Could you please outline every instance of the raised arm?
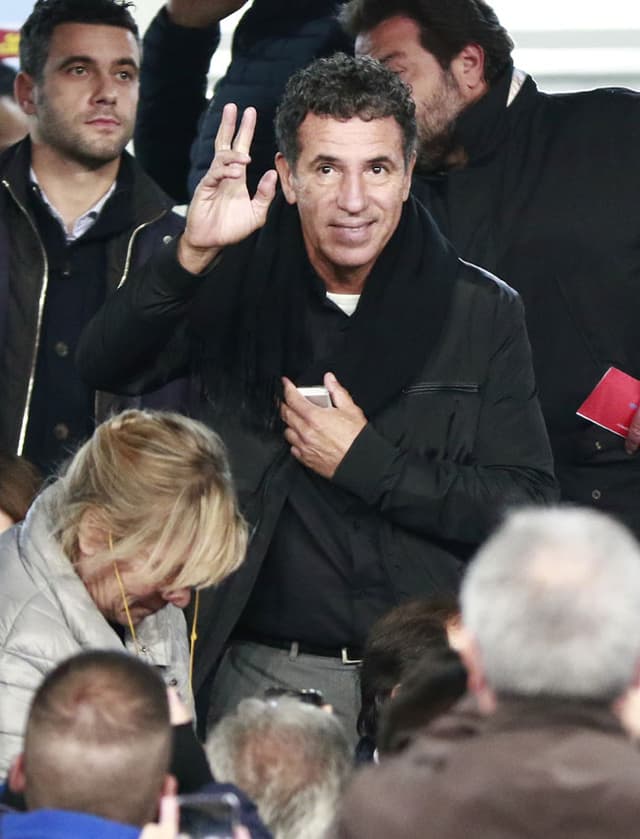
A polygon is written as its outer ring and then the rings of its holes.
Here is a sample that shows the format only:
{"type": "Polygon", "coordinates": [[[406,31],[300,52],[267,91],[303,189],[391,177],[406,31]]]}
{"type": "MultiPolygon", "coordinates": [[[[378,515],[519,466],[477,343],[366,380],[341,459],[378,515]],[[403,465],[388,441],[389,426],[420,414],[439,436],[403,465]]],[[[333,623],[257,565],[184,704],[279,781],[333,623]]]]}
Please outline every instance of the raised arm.
{"type": "Polygon", "coordinates": [[[256,123],[256,110],[251,107],[246,109],[236,134],[237,110],[235,104],[226,104],[215,141],[215,156],[208,171],[199,183],[188,211],[186,228],[178,246],[178,260],[183,267],[192,273],[199,273],[206,269],[224,247],[242,241],[265,223],[267,212],[275,193],[277,178],[275,170],[268,170],[259,181],[255,196],[251,199],[246,182],[246,170],[251,158],[249,153],[256,123]]]}
{"type": "Polygon", "coordinates": [[[126,283],[111,296],[86,327],[80,340],[76,359],[81,375],[92,387],[125,394],[139,394],[158,387],[188,371],[190,347],[187,331],[189,304],[204,281],[216,282],[209,274],[213,262],[224,247],[240,242],[264,224],[269,206],[274,196],[277,178],[274,169],[264,174],[252,199],[246,187],[246,169],[256,118],[255,108],[247,109],[236,133],[236,105],[226,105],[215,143],[215,158],[197,190],[188,212],[185,230],[179,239],[165,244],[153,258],[130,276],[126,283]]]}
{"type": "Polygon", "coordinates": [[[190,194],[187,189],[191,147],[197,137],[199,120],[207,104],[207,81],[211,60],[220,42],[219,21],[242,6],[245,0],[169,0],[156,14],[144,35],[140,81],[140,96],[134,136],[136,156],[141,165],[177,204],[188,204],[190,194]]]}

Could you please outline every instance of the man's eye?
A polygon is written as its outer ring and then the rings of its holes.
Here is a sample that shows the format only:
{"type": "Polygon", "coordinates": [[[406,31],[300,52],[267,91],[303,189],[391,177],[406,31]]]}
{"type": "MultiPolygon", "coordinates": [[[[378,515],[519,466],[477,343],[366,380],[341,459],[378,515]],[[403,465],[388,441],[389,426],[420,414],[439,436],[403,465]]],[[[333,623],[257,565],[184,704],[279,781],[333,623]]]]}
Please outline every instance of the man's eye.
{"type": "Polygon", "coordinates": [[[320,166],[318,170],[321,174],[326,175],[331,174],[333,170],[333,167],[327,164],[325,164],[320,166]]]}
{"type": "Polygon", "coordinates": [[[70,67],[68,71],[70,74],[78,76],[84,75],[86,72],[86,68],[81,65],[75,65],[70,67]]]}
{"type": "Polygon", "coordinates": [[[118,78],[121,80],[126,81],[131,80],[133,79],[133,75],[131,72],[126,70],[122,70],[117,73],[118,78]]]}
{"type": "Polygon", "coordinates": [[[371,170],[373,174],[381,174],[385,172],[386,171],[384,166],[380,164],[375,164],[371,166],[371,170]]]}

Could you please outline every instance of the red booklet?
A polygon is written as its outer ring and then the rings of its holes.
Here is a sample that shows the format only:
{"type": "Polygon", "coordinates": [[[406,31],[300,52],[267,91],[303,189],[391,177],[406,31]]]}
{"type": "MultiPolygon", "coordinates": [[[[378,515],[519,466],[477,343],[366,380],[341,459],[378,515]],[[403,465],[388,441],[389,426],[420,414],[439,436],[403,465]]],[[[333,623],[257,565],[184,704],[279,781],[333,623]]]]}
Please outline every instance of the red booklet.
{"type": "Polygon", "coordinates": [[[587,398],[578,409],[576,413],[580,416],[625,438],[628,432],[630,423],[640,404],[640,381],[616,368],[610,367],[587,398]]]}

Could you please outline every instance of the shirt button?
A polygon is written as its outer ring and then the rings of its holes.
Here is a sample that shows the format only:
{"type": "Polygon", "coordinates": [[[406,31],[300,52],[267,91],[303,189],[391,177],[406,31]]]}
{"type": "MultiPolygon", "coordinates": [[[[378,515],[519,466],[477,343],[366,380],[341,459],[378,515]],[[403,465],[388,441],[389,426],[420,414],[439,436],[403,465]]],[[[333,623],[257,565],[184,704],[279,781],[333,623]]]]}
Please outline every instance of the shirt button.
{"type": "Polygon", "coordinates": [[[162,240],[163,242],[163,244],[167,245],[172,242],[173,238],[171,235],[165,235],[162,240]]]}
{"type": "Polygon", "coordinates": [[[594,489],[591,494],[592,498],[594,501],[598,501],[601,497],[601,491],[597,489],[594,489]]]}
{"type": "Polygon", "coordinates": [[[600,441],[596,441],[595,444],[595,448],[597,451],[601,451],[603,447],[601,442],[600,441]]]}
{"type": "Polygon", "coordinates": [[[168,681],[168,685],[174,687],[176,687],[178,683],[178,680],[175,678],[173,678],[168,681]]]}
{"type": "Polygon", "coordinates": [[[67,344],[63,341],[59,341],[55,343],[54,348],[55,354],[62,358],[68,357],[69,353],[69,348],[67,344]]]}
{"type": "Polygon", "coordinates": [[[64,268],[61,273],[62,277],[66,279],[70,278],[71,272],[69,268],[64,268]]]}
{"type": "Polygon", "coordinates": [[[56,440],[63,441],[69,438],[69,429],[67,425],[63,423],[59,423],[54,426],[53,432],[56,440]]]}
{"type": "Polygon", "coordinates": [[[145,646],[141,646],[140,648],[140,652],[143,654],[147,654],[148,650],[149,649],[145,646]]]}

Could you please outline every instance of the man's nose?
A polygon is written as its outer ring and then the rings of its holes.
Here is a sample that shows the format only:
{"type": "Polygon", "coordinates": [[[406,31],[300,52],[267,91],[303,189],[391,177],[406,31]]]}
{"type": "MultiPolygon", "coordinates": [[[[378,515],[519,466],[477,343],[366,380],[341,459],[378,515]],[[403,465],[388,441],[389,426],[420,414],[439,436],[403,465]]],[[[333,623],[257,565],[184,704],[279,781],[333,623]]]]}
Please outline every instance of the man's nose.
{"type": "Polygon", "coordinates": [[[164,592],[161,594],[164,600],[180,608],[185,608],[189,604],[191,597],[191,589],[187,588],[183,588],[164,592]]]}
{"type": "Polygon", "coordinates": [[[96,80],[93,96],[94,101],[99,102],[108,102],[112,103],[116,101],[117,97],[117,84],[116,80],[111,73],[97,73],[96,80]]]}
{"type": "Polygon", "coordinates": [[[338,198],[338,203],[341,209],[353,214],[361,212],[365,207],[367,202],[366,189],[363,177],[360,173],[345,173],[342,178],[338,198]]]}

